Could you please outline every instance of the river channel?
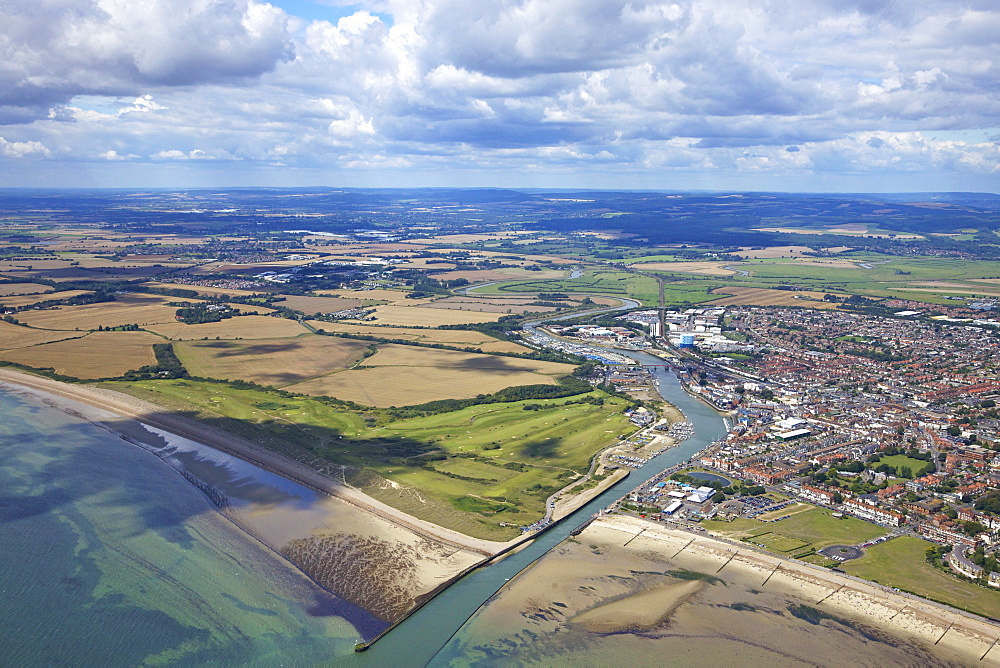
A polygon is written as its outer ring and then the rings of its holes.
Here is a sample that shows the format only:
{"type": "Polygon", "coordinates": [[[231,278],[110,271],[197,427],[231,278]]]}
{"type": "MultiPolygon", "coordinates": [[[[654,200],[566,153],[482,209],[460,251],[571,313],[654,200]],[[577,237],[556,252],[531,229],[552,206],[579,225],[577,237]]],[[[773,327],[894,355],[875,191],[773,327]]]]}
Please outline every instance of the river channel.
{"type": "MultiPolygon", "coordinates": [[[[435,656],[458,629],[511,578],[569,536],[570,532],[594,514],[664,470],[686,460],[726,433],[721,414],[685,392],[674,374],[660,367],[653,371],[660,396],[683,412],[694,428],[693,436],[653,459],[616,486],[597,497],[518,552],[496,563],[473,572],[450,587],[373,645],[369,650],[344,662],[360,666],[410,665],[435,665],[435,656]]],[[[615,350],[645,365],[663,365],[663,359],[632,350],[615,350]]]]}

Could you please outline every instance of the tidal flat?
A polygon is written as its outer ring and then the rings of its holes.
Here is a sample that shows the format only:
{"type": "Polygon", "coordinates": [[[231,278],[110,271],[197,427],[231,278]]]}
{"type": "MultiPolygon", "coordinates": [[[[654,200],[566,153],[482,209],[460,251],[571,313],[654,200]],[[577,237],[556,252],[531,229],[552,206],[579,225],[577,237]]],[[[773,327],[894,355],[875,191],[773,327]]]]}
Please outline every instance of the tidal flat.
{"type": "Polygon", "coordinates": [[[566,540],[516,577],[474,615],[432,661],[433,666],[490,666],[513,665],[564,666],[705,666],[915,666],[998,665],[1000,658],[992,644],[1000,629],[986,621],[860,582],[801,566],[704,536],[665,528],[652,523],[615,516],[595,520],[580,536],[566,540]]]}

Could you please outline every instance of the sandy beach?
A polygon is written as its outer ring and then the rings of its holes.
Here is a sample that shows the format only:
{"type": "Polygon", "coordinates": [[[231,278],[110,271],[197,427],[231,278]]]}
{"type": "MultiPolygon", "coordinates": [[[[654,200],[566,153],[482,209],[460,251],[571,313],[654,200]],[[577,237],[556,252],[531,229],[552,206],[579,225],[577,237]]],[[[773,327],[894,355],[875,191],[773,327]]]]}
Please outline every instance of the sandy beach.
{"type": "Polygon", "coordinates": [[[368,610],[388,623],[397,622],[432,591],[509,545],[472,538],[415,518],[233,435],[164,410],[128,395],[95,387],[66,384],[0,368],[0,383],[12,391],[27,393],[64,412],[101,427],[120,438],[147,448],[162,458],[187,454],[206,474],[198,478],[240,500],[239,504],[222,504],[218,511],[270,548],[284,556],[326,589],[368,610]],[[308,503],[281,490],[284,480],[303,486],[308,503]],[[224,464],[227,455],[254,466],[241,468],[224,464]]]}
{"type": "Polygon", "coordinates": [[[870,583],[712,538],[625,516],[603,516],[576,537],[566,540],[515,578],[468,623],[440,655],[434,665],[467,665],[513,663],[525,665],[607,665],[611,662],[640,666],[672,665],[807,666],[911,666],[1000,665],[999,626],[978,617],[870,583]]]}

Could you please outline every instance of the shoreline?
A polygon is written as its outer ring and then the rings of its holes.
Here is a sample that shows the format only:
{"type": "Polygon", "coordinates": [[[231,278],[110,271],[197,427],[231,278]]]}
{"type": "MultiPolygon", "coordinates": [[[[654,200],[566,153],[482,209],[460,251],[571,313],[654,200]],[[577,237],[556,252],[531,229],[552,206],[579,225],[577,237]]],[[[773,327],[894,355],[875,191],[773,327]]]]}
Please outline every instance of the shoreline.
{"type": "Polygon", "coordinates": [[[718,567],[705,569],[714,575],[736,570],[761,577],[758,588],[773,587],[783,588],[811,601],[812,606],[827,606],[846,616],[859,617],[881,629],[906,636],[914,640],[952,649],[980,662],[993,652],[992,660],[1000,661],[1000,649],[994,647],[1000,632],[1000,626],[995,621],[914,595],[894,590],[870,581],[755,549],[751,546],[733,543],[712,535],[682,531],[631,517],[618,515],[598,518],[583,533],[583,538],[590,532],[608,535],[619,534],[622,545],[631,542],[630,549],[641,550],[656,546],[667,548],[675,560],[683,554],[685,559],[718,567]],[[971,651],[970,645],[977,645],[978,653],[971,651]]]}
{"type": "Polygon", "coordinates": [[[548,665],[615,665],[625,655],[633,665],[662,665],[665,657],[678,666],[731,665],[837,666],[842,665],[997,665],[1000,661],[1000,626],[990,620],[856,578],[717,539],[709,535],[685,531],[622,515],[601,515],[516,574],[465,623],[439,652],[431,664],[548,665]]]}
{"type": "Polygon", "coordinates": [[[70,385],[0,369],[0,387],[40,402],[75,419],[97,427],[151,455],[202,493],[213,512],[243,535],[278,556],[328,592],[381,620],[385,625],[374,637],[358,629],[360,645],[368,646],[465,575],[536,536],[521,536],[507,543],[484,541],[440,528],[384,505],[360,492],[325,479],[236,436],[179,416],[169,416],[156,406],[130,396],[100,388],[70,385]],[[237,461],[316,496],[304,506],[282,502],[257,503],[242,496],[226,482],[212,483],[214,467],[239,487],[249,478],[271,490],[275,483],[252,473],[237,473],[228,468],[237,461]],[[174,459],[178,453],[208,466],[209,479],[174,459]],[[221,457],[206,455],[205,450],[221,453],[221,457]],[[233,492],[237,505],[228,503],[233,492]]]}
{"type": "Polygon", "coordinates": [[[459,548],[470,550],[489,557],[524,540],[522,536],[503,543],[473,538],[404,513],[367,495],[360,491],[327,478],[299,464],[235,435],[181,416],[170,415],[168,411],[146,401],[111,390],[84,385],[72,385],[6,369],[0,369],[0,383],[7,383],[45,395],[54,406],[84,419],[103,422],[107,420],[106,416],[81,415],[75,408],[60,404],[59,399],[67,399],[129,419],[218,450],[319,493],[335,498],[416,534],[459,548]]]}

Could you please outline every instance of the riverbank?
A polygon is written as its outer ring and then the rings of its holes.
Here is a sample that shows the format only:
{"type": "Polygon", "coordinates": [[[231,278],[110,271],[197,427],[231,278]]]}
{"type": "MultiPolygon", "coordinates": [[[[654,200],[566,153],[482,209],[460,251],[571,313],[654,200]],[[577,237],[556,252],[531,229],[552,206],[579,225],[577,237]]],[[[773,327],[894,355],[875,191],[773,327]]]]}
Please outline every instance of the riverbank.
{"type": "Polygon", "coordinates": [[[1000,629],[991,622],[865,582],[697,534],[625,516],[601,516],[576,537],[564,541],[519,575],[472,618],[432,665],[470,665],[493,662],[536,663],[547,665],[596,665],[627,660],[630,665],[662,665],[664,656],[671,656],[671,665],[898,665],[965,665],[1000,662],[1000,651],[992,646],[1000,629]]]}

